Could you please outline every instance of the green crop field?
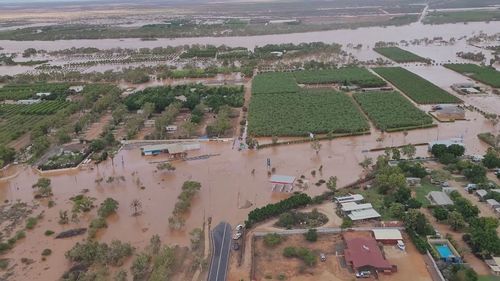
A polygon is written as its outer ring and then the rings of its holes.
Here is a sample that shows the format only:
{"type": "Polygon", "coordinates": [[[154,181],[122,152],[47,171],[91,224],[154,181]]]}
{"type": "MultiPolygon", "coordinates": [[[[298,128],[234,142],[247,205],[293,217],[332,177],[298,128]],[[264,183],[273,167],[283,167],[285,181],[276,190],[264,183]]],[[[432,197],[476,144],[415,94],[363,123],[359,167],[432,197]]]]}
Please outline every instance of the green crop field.
{"type": "Polygon", "coordinates": [[[296,82],[292,73],[282,72],[271,72],[267,73],[260,74],[254,77],[252,84],[252,94],[265,94],[286,93],[295,92],[299,90],[299,88],[296,82]]]}
{"type": "Polygon", "coordinates": [[[374,51],[394,61],[399,63],[414,62],[429,62],[429,59],[424,58],[406,50],[404,50],[398,47],[382,47],[378,48],[374,48],[374,51]]]}
{"type": "Polygon", "coordinates": [[[368,130],[369,126],[366,119],[356,106],[353,100],[345,94],[333,91],[325,90],[306,90],[293,93],[278,93],[270,95],[254,95],[250,101],[248,120],[249,124],[248,129],[250,135],[259,136],[301,136],[306,135],[310,132],[315,133],[349,133],[360,132],[368,130]]]}
{"type": "Polygon", "coordinates": [[[297,83],[302,84],[316,84],[339,83],[346,85],[357,85],[361,87],[379,87],[387,85],[384,81],[364,68],[356,67],[342,67],[344,68],[320,70],[311,70],[296,72],[294,73],[297,83]]]}
{"type": "Polygon", "coordinates": [[[36,93],[41,92],[49,92],[55,95],[59,95],[64,94],[70,85],[66,83],[40,83],[38,84],[16,84],[6,85],[0,89],[0,101],[7,100],[15,100],[28,99],[34,97],[36,93]]]}
{"type": "Polygon", "coordinates": [[[416,107],[398,92],[371,92],[367,93],[358,93],[354,94],[354,97],[364,111],[374,123],[377,128],[385,131],[389,131],[402,128],[425,127],[432,124],[432,118],[424,112],[416,107]]]}
{"type": "Polygon", "coordinates": [[[475,80],[491,86],[496,88],[500,88],[500,72],[491,67],[481,66],[474,64],[444,64],[445,67],[464,75],[465,75],[475,80]]]}
{"type": "Polygon", "coordinates": [[[372,69],[400,90],[417,103],[422,104],[449,103],[459,103],[461,100],[430,82],[415,74],[401,67],[380,67],[372,69]]]}
{"type": "Polygon", "coordinates": [[[14,114],[35,115],[45,115],[52,114],[65,107],[69,104],[69,102],[63,101],[45,101],[38,103],[30,105],[8,104],[0,105],[0,116],[6,116],[14,114]]]}

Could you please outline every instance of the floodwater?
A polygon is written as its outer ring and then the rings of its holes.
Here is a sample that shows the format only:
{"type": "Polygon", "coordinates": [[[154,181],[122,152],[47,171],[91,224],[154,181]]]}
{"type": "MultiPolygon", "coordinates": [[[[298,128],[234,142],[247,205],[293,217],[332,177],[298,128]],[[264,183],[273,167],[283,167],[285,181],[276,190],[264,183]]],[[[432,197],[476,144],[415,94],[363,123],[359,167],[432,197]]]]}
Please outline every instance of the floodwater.
{"type": "MultiPolygon", "coordinates": [[[[109,160],[91,169],[45,175],[51,179],[56,206],[49,209],[43,201],[36,213],[45,210],[44,217],[35,229],[27,231],[27,238],[19,242],[7,256],[17,261],[26,256],[37,259],[44,248],[51,248],[54,252],[45,262],[37,261],[26,269],[16,268],[12,280],[35,280],[42,272],[45,280],[56,280],[69,266],[63,255],[77,241],[82,241],[84,236],[61,241],[43,235],[48,228],[57,232],[77,227],[86,227],[95,215],[95,210],[81,218],[80,222],[64,226],[58,224],[59,210],[71,210],[69,198],[78,194],[84,189],[88,189],[87,195],[97,198],[96,206],[109,196],[121,204],[117,214],[108,219],[108,228],[99,233],[100,241],[109,241],[116,239],[129,242],[139,249],[145,246],[153,234],[159,234],[164,242],[186,245],[190,242],[187,233],[196,227],[201,227],[204,219],[211,217],[213,223],[227,221],[234,225],[243,222],[251,209],[286,198],[286,194],[272,194],[267,172],[266,159],[270,157],[272,167],[276,168],[276,174],[298,176],[305,175],[310,187],[303,191],[311,195],[317,195],[327,190],[324,185],[318,187],[314,185],[319,179],[327,179],[331,176],[338,176],[338,186],[343,186],[356,180],[364,174],[359,164],[365,156],[375,158],[378,153],[362,152],[374,148],[403,145],[411,141],[417,143],[463,136],[468,154],[484,153],[488,147],[477,139],[476,135],[481,132],[494,130],[492,124],[474,112],[467,112],[467,121],[440,124],[438,128],[409,131],[407,135],[400,133],[382,134],[375,130],[369,135],[336,139],[331,141],[323,141],[320,153],[316,155],[309,143],[263,149],[256,151],[238,151],[232,148],[232,142],[203,142],[200,151],[191,152],[189,156],[212,154],[221,154],[205,160],[179,161],[173,162],[177,169],[173,172],[155,172],[155,165],[149,162],[165,159],[160,157],[142,157],[138,148],[121,150],[113,160],[109,160]],[[186,217],[185,231],[171,231],[168,227],[168,218],[171,214],[182,184],[186,180],[201,181],[202,189],[193,201],[191,211],[186,217]],[[133,218],[129,205],[134,198],[142,202],[142,215],[133,218]],[[116,177],[124,176],[125,181],[117,180],[111,183],[105,183],[109,176],[116,177]],[[94,181],[99,178],[105,178],[99,185],[94,181]],[[314,178],[311,174],[312,170],[318,171],[314,178]],[[323,170],[319,174],[318,169],[322,164],[323,170]],[[244,208],[249,202],[254,206],[244,208]]],[[[33,190],[31,186],[40,176],[30,168],[19,166],[15,168],[19,176],[0,183],[0,200],[33,202],[33,190]]],[[[426,147],[422,146],[417,149],[417,156],[427,156],[426,147]]]]}
{"type": "Polygon", "coordinates": [[[155,41],[143,41],[134,38],[124,39],[71,40],[45,41],[18,41],[0,40],[0,46],[4,48],[4,52],[9,53],[13,52],[17,53],[31,47],[36,46],[36,48],[51,51],[74,47],[94,47],[102,49],[108,49],[118,47],[124,48],[159,47],[198,44],[226,45],[232,47],[246,47],[252,49],[256,46],[262,46],[268,44],[314,42],[321,41],[326,43],[353,44],[367,44],[372,45],[379,41],[390,41],[411,40],[417,38],[426,38],[441,37],[445,38],[467,36],[479,33],[481,31],[491,34],[500,31],[500,22],[474,22],[476,23],[460,24],[424,25],[420,23],[414,23],[409,25],[385,27],[373,27],[300,33],[253,36],[175,38],[162,38],[155,41]]]}

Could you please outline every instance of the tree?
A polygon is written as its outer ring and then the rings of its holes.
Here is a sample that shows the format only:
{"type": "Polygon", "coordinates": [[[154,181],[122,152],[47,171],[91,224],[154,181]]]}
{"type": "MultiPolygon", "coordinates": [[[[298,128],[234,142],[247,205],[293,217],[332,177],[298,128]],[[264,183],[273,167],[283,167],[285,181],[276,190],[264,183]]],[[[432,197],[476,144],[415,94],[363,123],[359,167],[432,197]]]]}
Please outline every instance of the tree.
{"type": "Polygon", "coordinates": [[[151,252],[153,255],[157,255],[159,253],[161,246],[161,241],[159,235],[153,235],[150,240],[150,243],[149,248],[151,252]]]}
{"type": "Polygon", "coordinates": [[[416,147],[414,145],[410,144],[403,146],[401,150],[402,154],[411,159],[415,156],[416,152],[416,147]]]}
{"type": "Polygon", "coordinates": [[[392,150],[392,159],[397,161],[401,159],[401,154],[399,150],[400,149],[394,148],[392,150]]]}
{"type": "Polygon", "coordinates": [[[484,166],[490,169],[500,167],[500,156],[498,152],[494,149],[493,148],[489,148],[484,156],[483,163],[484,166]]]}
{"type": "Polygon", "coordinates": [[[442,221],[447,220],[449,215],[449,211],[446,208],[439,206],[433,209],[433,215],[438,221],[442,221]]]}
{"type": "Polygon", "coordinates": [[[431,149],[431,153],[436,157],[438,158],[442,155],[447,152],[447,146],[443,144],[434,144],[431,149]]]}
{"type": "Polygon", "coordinates": [[[472,182],[475,183],[480,183],[485,181],[486,179],[486,170],[483,166],[474,164],[469,168],[464,170],[463,172],[464,176],[472,182]]]}
{"type": "Polygon", "coordinates": [[[390,205],[389,210],[390,215],[394,218],[399,219],[403,218],[405,210],[405,206],[403,204],[395,202],[390,205]]]}
{"type": "Polygon", "coordinates": [[[457,144],[453,144],[447,147],[447,151],[452,154],[456,157],[458,157],[463,156],[465,151],[465,147],[462,145],[457,144]]]}
{"type": "Polygon", "coordinates": [[[101,204],[97,212],[99,216],[105,218],[112,214],[114,214],[118,208],[119,203],[115,200],[112,198],[106,198],[101,204]]]}
{"type": "Polygon", "coordinates": [[[348,217],[344,217],[341,225],[341,229],[345,229],[351,227],[353,225],[353,221],[348,217]]]}
{"type": "Polygon", "coordinates": [[[465,221],[463,217],[460,213],[456,211],[453,211],[449,213],[447,221],[451,228],[455,231],[462,229],[466,226],[465,221]]]}
{"type": "Polygon", "coordinates": [[[406,187],[406,178],[398,167],[393,167],[387,166],[377,172],[375,179],[376,186],[378,187],[379,192],[383,194],[387,194],[401,187],[406,187]]]}
{"type": "Polygon", "coordinates": [[[328,180],[326,184],[327,188],[334,193],[335,193],[337,189],[336,190],[337,184],[337,177],[335,176],[331,176],[328,180]]]}
{"type": "Polygon", "coordinates": [[[321,151],[322,144],[317,140],[313,140],[311,143],[311,147],[314,151],[315,149],[316,154],[319,154],[320,149],[321,151]]]}
{"type": "Polygon", "coordinates": [[[171,171],[175,171],[176,169],[175,165],[174,167],[170,162],[165,162],[161,163],[157,165],[157,169],[161,171],[164,170],[171,171]]]}
{"type": "Polygon", "coordinates": [[[37,195],[40,197],[48,197],[52,195],[52,193],[51,180],[47,178],[39,178],[37,182],[31,187],[36,188],[37,188],[37,195]]]}
{"type": "Polygon", "coordinates": [[[132,264],[131,269],[133,276],[134,280],[144,280],[144,279],[150,271],[150,261],[151,257],[145,253],[142,253],[137,255],[132,264]]]}
{"type": "Polygon", "coordinates": [[[190,137],[196,133],[197,126],[198,125],[191,121],[190,121],[183,123],[181,127],[185,132],[187,137],[190,137]]]}
{"type": "Polygon", "coordinates": [[[365,156],[362,162],[359,163],[360,167],[361,166],[366,172],[372,164],[373,163],[373,159],[371,158],[369,158],[365,156]]]}
{"type": "Polygon", "coordinates": [[[306,240],[310,242],[316,242],[318,237],[317,230],[312,228],[311,227],[304,235],[306,240]]]}
{"type": "Polygon", "coordinates": [[[133,199],[130,205],[130,206],[133,212],[132,216],[136,216],[140,214],[142,210],[142,203],[137,199],[133,199]]]}
{"type": "Polygon", "coordinates": [[[428,222],[424,214],[423,214],[419,211],[416,209],[411,209],[406,212],[406,213],[403,220],[406,227],[406,228],[414,231],[419,235],[423,236],[431,234],[435,233],[434,232],[432,227],[428,222]]]}

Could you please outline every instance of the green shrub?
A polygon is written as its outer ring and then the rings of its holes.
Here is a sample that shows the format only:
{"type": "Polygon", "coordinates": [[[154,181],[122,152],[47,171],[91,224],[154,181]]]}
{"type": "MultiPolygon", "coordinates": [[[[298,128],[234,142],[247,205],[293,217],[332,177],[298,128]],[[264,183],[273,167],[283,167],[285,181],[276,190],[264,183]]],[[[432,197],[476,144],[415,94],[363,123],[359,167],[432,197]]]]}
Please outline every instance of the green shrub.
{"type": "Polygon", "coordinates": [[[9,265],[9,260],[7,259],[0,259],[0,269],[5,270],[9,265]]]}
{"type": "Polygon", "coordinates": [[[309,229],[304,235],[306,240],[310,242],[316,242],[318,237],[317,230],[315,229],[309,229]]]}
{"type": "Polygon", "coordinates": [[[52,254],[52,250],[47,248],[48,249],[44,249],[41,254],[43,256],[48,256],[52,254]]]}
{"type": "Polygon", "coordinates": [[[54,231],[50,230],[46,230],[44,234],[47,236],[52,236],[50,235],[54,234],[54,231]]]}
{"type": "Polygon", "coordinates": [[[27,219],[26,224],[26,228],[29,229],[33,229],[36,225],[38,221],[38,219],[34,217],[31,217],[27,219]]]}
{"type": "Polygon", "coordinates": [[[269,247],[273,247],[280,244],[283,240],[283,237],[276,233],[269,233],[264,236],[264,244],[269,247]]]}

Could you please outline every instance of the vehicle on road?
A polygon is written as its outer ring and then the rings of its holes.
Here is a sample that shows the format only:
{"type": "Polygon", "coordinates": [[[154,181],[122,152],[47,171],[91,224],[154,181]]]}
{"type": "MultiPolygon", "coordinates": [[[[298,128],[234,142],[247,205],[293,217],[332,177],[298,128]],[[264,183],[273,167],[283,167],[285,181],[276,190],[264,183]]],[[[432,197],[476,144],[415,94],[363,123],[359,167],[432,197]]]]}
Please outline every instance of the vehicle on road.
{"type": "Polygon", "coordinates": [[[369,271],[360,271],[362,272],[357,272],[356,275],[357,278],[369,278],[371,276],[371,272],[369,271]]]}
{"type": "Polygon", "coordinates": [[[233,235],[233,239],[236,240],[240,239],[242,235],[242,233],[234,233],[233,235]]]}
{"type": "Polygon", "coordinates": [[[233,247],[232,247],[234,251],[238,251],[240,248],[240,247],[238,243],[233,243],[233,247]]]}
{"type": "Polygon", "coordinates": [[[243,230],[244,226],[241,224],[240,224],[236,226],[236,230],[237,232],[241,232],[243,230]]]}
{"type": "Polygon", "coordinates": [[[326,255],[324,253],[320,253],[320,259],[322,262],[326,261],[326,255]]]}

